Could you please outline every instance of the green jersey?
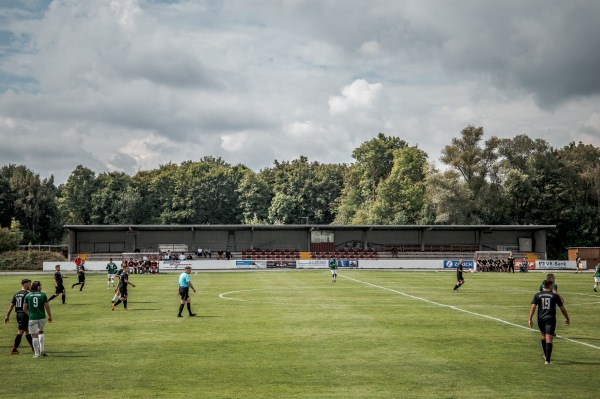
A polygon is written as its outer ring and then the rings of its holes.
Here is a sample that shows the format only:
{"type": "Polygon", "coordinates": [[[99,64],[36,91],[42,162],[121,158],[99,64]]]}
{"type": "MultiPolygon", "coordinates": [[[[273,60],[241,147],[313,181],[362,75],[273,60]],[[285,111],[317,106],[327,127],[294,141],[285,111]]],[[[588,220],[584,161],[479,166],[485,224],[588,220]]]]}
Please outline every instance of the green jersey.
{"type": "Polygon", "coordinates": [[[335,259],[331,259],[329,262],[329,265],[330,269],[334,270],[337,269],[337,261],[335,259]]]}
{"type": "Polygon", "coordinates": [[[45,304],[49,301],[45,293],[38,291],[33,291],[28,294],[25,298],[25,303],[27,304],[27,308],[29,315],[29,320],[40,320],[46,318],[45,309],[45,304]]]}
{"type": "MultiPolygon", "coordinates": [[[[553,283],[552,286],[552,291],[556,291],[558,290],[557,288],[557,284],[553,283]]],[[[539,290],[540,292],[544,291],[544,285],[542,284],[540,284],[539,290]]]]}
{"type": "Polygon", "coordinates": [[[113,262],[111,262],[107,264],[106,269],[108,274],[115,274],[117,269],[117,265],[113,262]]]}
{"type": "Polygon", "coordinates": [[[600,278],[600,264],[598,264],[595,268],[595,273],[594,277],[596,277],[600,278]]]}

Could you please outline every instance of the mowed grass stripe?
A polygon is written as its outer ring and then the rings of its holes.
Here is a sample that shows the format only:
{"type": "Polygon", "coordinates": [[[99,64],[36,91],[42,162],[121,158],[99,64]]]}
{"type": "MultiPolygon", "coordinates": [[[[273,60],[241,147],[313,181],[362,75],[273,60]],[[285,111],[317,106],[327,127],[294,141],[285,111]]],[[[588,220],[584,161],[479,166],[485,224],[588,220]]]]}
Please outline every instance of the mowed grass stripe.
{"type": "MultiPolygon", "coordinates": [[[[452,305],[444,304],[413,295],[407,294],[403,292],[385,287],[377,285],[350,277],[344,276],[347,279],[379,289],[384,290],[416,300],[425,302],[429,304],[462,312],[478,317],[488,319],[492,321],[506,324],[513,327],[537,332],[539,330],[530,328],[527,326],[514,323],[495,317],[475,312],[452,305]]],[[[586,346],[600,351],[600,347],[584,342],[558,335],[557,338],[563,339],[573,343],[586,346]]]]}

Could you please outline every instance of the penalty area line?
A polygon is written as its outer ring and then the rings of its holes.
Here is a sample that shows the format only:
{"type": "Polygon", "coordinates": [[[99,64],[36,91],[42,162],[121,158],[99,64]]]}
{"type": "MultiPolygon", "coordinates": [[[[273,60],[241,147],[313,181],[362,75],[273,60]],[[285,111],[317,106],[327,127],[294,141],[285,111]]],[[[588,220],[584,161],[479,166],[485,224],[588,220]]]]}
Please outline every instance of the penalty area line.
{"type": "MultiPolygon", "coordinates": [[[[512,326],[530,331],[537,331],[537,330],[501,319],[483,314],[474,312],[451,305],[444,304],[412,295],[396,290],[346,276],[347,275],[339,275],[342,277],[353,281],[400,295],[416,300],[425,302],[437,306],[451,309],[472,315],[491,320],[512,326]]],[[[600,351],[600,347],[590,344],[558,335],[556,337],[567,341],[595,349],[600,351]]]]}

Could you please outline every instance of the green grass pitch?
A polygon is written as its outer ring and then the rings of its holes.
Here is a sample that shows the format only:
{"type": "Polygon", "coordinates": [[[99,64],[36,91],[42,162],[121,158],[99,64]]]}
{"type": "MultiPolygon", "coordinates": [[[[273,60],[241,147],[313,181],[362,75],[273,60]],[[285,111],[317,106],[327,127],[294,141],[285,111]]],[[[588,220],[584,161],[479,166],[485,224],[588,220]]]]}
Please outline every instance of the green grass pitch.
{"type": "MultiPolygon", "coordinates": [[[[46,325],[46,358],[33,358],[24,339],[19,356],[10,354],[16,330],[15,314],[0,330],[1,398],[33,397],[142,398],[158,397],[179,398],[524,398],[551,396],[559,398],[591,398],[597,395],[600,360],[600,293],[593,292],[593,274],[557,273],[557,283],[573,323],[565,328],[560,312],[552,364],[544,365],[538,331],[525,328],[531,299],[545,274],[466,273],[466,283],[458,293],[451,293],[456,274],[444,272],[340,270],[337,284],[331,284],[329,271],[297,271],[239,272],[199,272],[190,276],[199,293],[192,295],[192,309],[199,316],[176,318],[180,300],[176,294],[178,274],[131,275],[129,311],[111,309],[112,288],[107,290],[105,274],[91,274],[83,291],[70,288],[76,276],[66,279],[67,305],[60,304],[60,297],[50,302],[55,322],[46,325]]],[[[23,275],[0,275],[0,296],[6,309],[23,275]]],[[[28,277],[41,280],[48,297],[53,293],[52,274],[42,274],[28,277]]]]}

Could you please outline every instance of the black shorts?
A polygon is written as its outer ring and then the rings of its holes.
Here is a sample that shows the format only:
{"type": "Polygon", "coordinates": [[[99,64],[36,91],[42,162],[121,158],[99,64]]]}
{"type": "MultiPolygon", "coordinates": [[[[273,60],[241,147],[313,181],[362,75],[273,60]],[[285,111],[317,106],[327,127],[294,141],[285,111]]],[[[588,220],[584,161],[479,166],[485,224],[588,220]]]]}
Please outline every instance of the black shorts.
{"type": "Polygon", "coordinates": [[[16,317],[17,317],[18,329],[24,331],[28,331],[29,323],[29,318],[27,314],[23,312],[17,312],[16,317]]]}
{"type": "Polygon", "coordinates": [[[555,335],[556,323],[556,319],[550,320],[544,320],[538,319],[538,325],[539,329],[542,333],[551,335],[555,335]]]}
{"type": "Polygon", "coordinates": [[[128,294],[127,290],[127,286],[126,285],[124,286],[120,286],[118,287],[120,294],[121,297],[126,297],[128,294]]]}
{"type": "Polygon", "coordinates": [[[83,274],[78,274],[78,282],[80,283],[85,282],[85,274],[81,273],[83,274]]]}
{"type": "Polygon", "coordinates": [[[181,287],[180,285],[179,289],[179,293],[181,297],[182,300],[186,300],[189,299],[189,287],[181,287]]]}
{"type": "Polygon", "coordinates": [[[55,291],[55,295],[62,294],[65,292],[65,289],[64,285],[60,284],[61,285],[56,286],[55,291]]]}

